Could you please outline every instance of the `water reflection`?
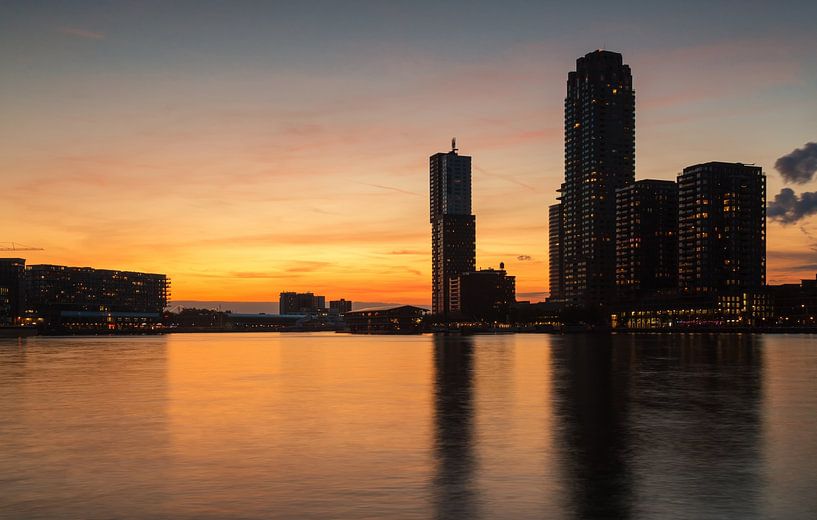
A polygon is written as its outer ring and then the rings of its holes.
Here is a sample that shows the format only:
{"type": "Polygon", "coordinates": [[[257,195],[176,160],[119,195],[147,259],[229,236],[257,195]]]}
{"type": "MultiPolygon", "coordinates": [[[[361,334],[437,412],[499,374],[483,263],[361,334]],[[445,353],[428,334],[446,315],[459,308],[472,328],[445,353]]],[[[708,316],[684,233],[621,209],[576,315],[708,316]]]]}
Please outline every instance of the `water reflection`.
{"type": "Polygon", "coordinates": [[[166,493],[155,482],[164,480],[168,463],[168,434],[165,423],[167,396],[165,338],[124,338],[114,343],[106,338],[29,338],[20,342],[0,342],[0,447],[0,495],[0,518],[108,518],[145,517],[166,501],[166,493]]]}
{"type": "Polygon", "coordinates": [[[470,518],[817,518],[815,494],[817,443],[817,351],[814,336],[688,335],[563,336],[523,335],[372,337],[317,334],[216,334],[142,338],[34,338],[22,343],[0,341],[0,518],[305,518],[470,518]]]}
{"type": "Polygon", "coordinates": [[[642,355],[631,373],[637,374],[633,403],[632,425],[639,437],[638,451],[632,457],[641,474],[639,500],[642,516],[667,518],[680,510],[693,512],[700,518],[724,517],[759,518],[763,516],[758,501],[764,484],[761,415],[763,380],[762,335],[685,335],[668,337],[645,344],[643,338],[630,338],[630,342],[637,341],[642,355]]]}
{"type": "Polygon", "coordinates": [[[476,492],[473,484],[476,465],[473,441],[474,423],[474,403],[473,376],[474,354],[473,337],[436,335],[434,341],[434,449],[436,470],[433,482],[433,490],[436,518],[442,519],[463,518],[477,518],[476,492]]]}
{"type": "Polygon", "coordinates": [[[556,428],[563,447],[563,476],[570,485],[568,508],[576,518],[683,517],[713,517],[738,513],[744,518],[758,515],[757,497],[762,486],[760,412],[762,372],[760,337],[747,335],[676,336],[627,336],[568,336],[554,343],[553,356],[554,407],[561,418],[556,428]]]}
{"type": "Polygon", "coordinates": [[[564,482],[569,483],[568,498],[570,502],[568,509],[577,518],[627,518],[631,516],[632,492],[632,470],[628,455],[631,443],[631,433],[627,424],[629,381],[626,368],[632,355],[628,349],[615,349],[611,336],[570,335],[554,342],[552,357],[555,412],[563,419],[557,422],[557,436],[564,445],[562,470],[564,482]]]}

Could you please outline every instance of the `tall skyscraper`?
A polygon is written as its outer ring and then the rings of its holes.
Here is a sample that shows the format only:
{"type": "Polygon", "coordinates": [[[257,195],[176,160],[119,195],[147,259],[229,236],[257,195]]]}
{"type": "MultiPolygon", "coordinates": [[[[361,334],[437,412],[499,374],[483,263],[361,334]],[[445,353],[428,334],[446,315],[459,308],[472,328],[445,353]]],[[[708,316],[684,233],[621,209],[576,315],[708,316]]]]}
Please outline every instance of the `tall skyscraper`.
{"type": "Polygon", "coordinates": [[[725,294],[758,291],[765,285],[766,257],[766,189],[765,176],[760,167],[738,163],[710,162],[685,168],[678,178],[679,194],[679,286],[683,295],[725,294]]]}
{"type": "Polygon", "coordinates": [[[432,313],[437,314],[447,314],[450,309],[450,283],[452,278],[475,269],[475,217],[471,213],[471,157],[458,155],[455,141],[452,140],[452,151],[434,154],[430,158],[430,221],[432,225],[432,313]]]}
{"type": "Polygon", "coordinates": [[[675,181],[641,180],[618,190],[616,201],[617,212],[616,233],[616,277],[617,297],[618,301],[632,301],[660,294],[666,295],[674,294],[677,289],[678,279],[678,191],[675,181]]]}
{"type": "Polygon", "coordinates": [[[615,297],[615,190],[634,183],[635,173],[635,95],[629,66],[623,63],[621,54],[601,50],[592,52],[577,60],[576,71],[569,72],[565,105],[565,180],[560,189],[561,194],[563,238],[559,247],[561,272],[557,286],[564,288],[562,297],[567,302],[580,305],[594,305],[610,303],[615,297]]]}

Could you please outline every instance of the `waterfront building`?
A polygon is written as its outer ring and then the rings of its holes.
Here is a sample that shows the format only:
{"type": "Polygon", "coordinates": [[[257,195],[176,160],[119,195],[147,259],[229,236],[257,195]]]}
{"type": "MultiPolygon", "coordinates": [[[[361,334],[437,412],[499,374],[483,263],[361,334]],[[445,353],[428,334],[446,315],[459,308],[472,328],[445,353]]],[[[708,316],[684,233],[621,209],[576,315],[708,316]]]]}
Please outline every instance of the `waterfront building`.
{"type": "Polygon", "coordinates": [[[617,300],[621,302],[638,300],[648,297],[673,295],[677,291],[678,277],[678,185],[673,181],[651,180],[641,180],[616,191],[616,278],[617,300]]]}
{"type": "Polygon", "coordinates": [[[742,329],[771,324],[773,315],[773,307],[769,296],[763,291],[732,294],[714,294],[655,299],[637,302],[614,309],[610,316],[613,329],[671,329],[684,330],[707,329],[718,330],[732,328],[742,329]]]}
{"type": "Polygon", "coordinates": [[[504,264],[500,264],[500,269],[484,269],[462,273],[452,279],[450,283],[451,305],[451,312],[461,315],[465,318],[483,322],[508,322],[511,305],[515,303],[515,276],[508,276],[504,268],[504,264]]]}
{"type": "Polygon", "coordinates": [[[685,168],[678,178],[679,202],[679,288],[682,295],[688,295],[760,293],[765,286],[766,256],[766,183],[761,167],[738,163],[710,162],[685,168]]]}
{"type": "Polygon", "coordinates": [[[26,270],[27,309],[47,328],[94,330],[116,330],[148,328],[161,322],[162,313],[168,302],[170,283],[165,274],[158,274],[54,265],[31,265],[26,270]]]}
{"type": "Polygon", "coordinates": [[[804,279],[797,283],[774,285],[770,285],[767,289],[773,304],[775,320],[775,324],[782,326],[802,326],[817,327],[817,276],[813,279],[804,279]]]}
{"type": "Polygon", "coordinates": [[[330,301],[330,306],[329,308],[330,314],[343,315],[352,310],[352,302],[341,298],[340,300],[336,300],[330,301]]]}
{"type": "Polygon", "coordinates": [[[324,296],[318,296],[311,292],[302,293],[290,292],[281,292],[279,296],[279,314],[316,314],[322,312],[326,309],[324,296]]]}
{"type": "Polygon", "coordinates": [[[565,179],[559,192],[562,215],[558,253],[559,279],[555,285],[564,301],[575,305],[594,306],[611,303],[615,295],[616,237],[615,198],[616,190],[633,183],[635,174],[635,98],[630,67],[623,63],[621,53],[599,50],[577,59],[576,70],[568,74],[564,116],[565,148],[565,179]]]}
{"type": "Polygon", "coordinates": [[[17,258],[0,258],[0,287],[6,288],[7,312],[8,321],[13,324],[19,322],[25,311],[25,259],[17,258]]]}
{"type": "Polygon", "coordinates": [[[549,207],[549,289],[549,301],[561,301],[564,295],[564,288],[562,244],[564,239],[562,222],[563,218],[562,204],[554,204],[549,207]]]}
{"type": "Polygon", "coordinates": [[[444,315],[451,311],[450,298],[450,281],[461,273],[475,270],[476,252],[475,216],[471,214],[471,157],[458,155],[455,141],[452,141],[452,151],[434,154],[430,158],[430,221],[432,225],[432,313],[444,315]]]}
{"type": "Polygon", "coordinates": [[[14,322],[11,312],[11,308],[9,294],[9,289],[6,287],[0,286],[0,327],[12,325],[14,322]]]}
{"type": "Polygon", "coordinates": [[[368,334],[418,334],[422,332],[422,318],[428,313],[428,309],[407,305],[397,305],[366,308],[346,313],[345,321],[350,332],[368,334]]]}

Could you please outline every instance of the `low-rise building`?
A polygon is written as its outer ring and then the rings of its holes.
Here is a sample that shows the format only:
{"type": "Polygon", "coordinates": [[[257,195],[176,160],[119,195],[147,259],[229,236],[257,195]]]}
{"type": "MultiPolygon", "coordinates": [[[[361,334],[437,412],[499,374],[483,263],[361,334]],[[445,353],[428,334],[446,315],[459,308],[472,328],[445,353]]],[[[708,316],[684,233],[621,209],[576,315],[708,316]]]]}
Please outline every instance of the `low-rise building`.
{"type": "Polygon", "coordinates": [[[610,319],[613,329],[699,329],[722,328],[747,328],[771,324],[773,315],[770,298],[764,290],[752,293],[748,293],[649,300],[631,304],[619,304],[611,314],[610,319]]]}
{"type": "Polygon", "coordinates": [[[798,283],[767,286],[774,308],[775,324],[782,326],[817,326],[817,277],[813,279],[805,279],[798,283]]]}
{"type": "Polygon", "coordinates": [[[168,302],[170,284],[166,275],[149,273],[52,265],[31,265],[26,270],[27,315],[36,319],[38,323],[49,329],[110,331],[152,328],[161,322],[162,313],[168,302]]]}
{"type": "Polygon", "coordinates": [[[348,330],[353,333],[374,334],[416,334],[422,332],[422,319],[429,311],[423,308],[409,305],[399,305],[395,306],[387,306],[366,308],[346,313],[345,320],[348,330]]]}
{"type": "Polygon", "coordinates": [[[462,273],[451,279],[450,284],[450,293],[451,310],[454,316],[458,315],[468,319],[487,323],[508,322],[510,307],[515,301],[515,276],[508,276],[504,268],[504,264],[500,264],[500,269],[484,269],[462,273]]]}
{"type": "Polygon", "coordinates": [[[329,310],[330,314],[334,314],[343,316],[347,313],[352,310],[352,302],[348,300],[342,298],[339,300],[334,300],[330,302],[329,310]]]}
{"type": "Polygon", "coordinates": [[[321,312],[325,312],[325,297],[317,295],[311,292],[302,293],[290,292],[281,292],[279,296],[279,314],[316,314],[321,312]]]}

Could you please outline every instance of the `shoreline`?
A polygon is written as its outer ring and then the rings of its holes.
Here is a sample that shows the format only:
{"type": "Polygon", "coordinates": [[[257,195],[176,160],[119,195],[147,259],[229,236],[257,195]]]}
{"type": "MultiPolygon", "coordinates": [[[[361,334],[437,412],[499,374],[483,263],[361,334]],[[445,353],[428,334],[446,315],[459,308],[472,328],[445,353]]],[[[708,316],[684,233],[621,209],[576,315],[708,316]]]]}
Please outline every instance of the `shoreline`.
{"type": "Polygon", "coordinates": [[[733,329],[715,328],[687,329],[683,330],[671,329],[583,330],[528,330],[490,329],[460,330],[462,329],[431,330],[408,334],[379,333],[375,334],[357,333],[341,330],[251,330],[221,329],[198,329],[106,332],[78,331],[74,333],[67,331],[52,331],[20,330],[12,331],[0,329],[0,339],[15,339],[33,337],[111,337],[155,336],[174,334],[215,334],[276,333],[280,334],[301,333],[331,333],[357,336],[410,335],[491,335],[524,334],[569,335],[584,334],[600,336],[605,335],[654,334],[665,335],[710,334],[767,334],[771,335],[790,334],[817,334],[817,327],[805,327],[799,328],[788,327],[784,328],[737,328],[733,329]]]}

